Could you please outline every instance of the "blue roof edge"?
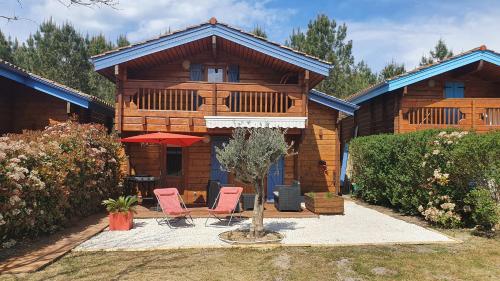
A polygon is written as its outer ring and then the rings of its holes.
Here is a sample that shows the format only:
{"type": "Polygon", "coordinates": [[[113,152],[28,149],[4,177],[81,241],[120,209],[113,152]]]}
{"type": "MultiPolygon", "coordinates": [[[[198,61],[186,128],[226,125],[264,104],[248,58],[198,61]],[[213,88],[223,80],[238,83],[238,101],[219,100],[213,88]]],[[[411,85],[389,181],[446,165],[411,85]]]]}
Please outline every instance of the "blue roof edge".
{"type": "Polygon", "coordinates": [[[382,94],[399,89],[401,88],[429,78],[469,64],[478,61],[483,60],[494,64],[500,67],[500,55],[490,50],[477,50],[469,53],[428,67],[400,77],[396,77],[395,79],[386,81],[378,86],[355,98],[349,101],[358,105],[382,94]]]}
{"type": "Polygon", "coordinates": [[[74,92],[68,89],[55,84],[12,67],[10,67],[4,64],[0,64],[0,76],[4,77],[22,84],[33,89],[66,101],[87,109],[91,108],[97,108],[101,111],[113,113],[114,109],[109,108],[96,102],[91,99],[74,92]]]}
{"type": "Polygon", "coordinates": [[[266,41],[225,25],[217,23],[213,25],[209,24],[202,25],[182,31],[127,48],[115,52],[91,59],[96,71],[100,70],[153,53],[171,48],[187,43],[214,35],[231,41],[286,62],[328,77],[332,65],[326,62],[321,61],[266,41]]]}
{"type": "Polygon", "coordinates": [[[322,92],[315,89],[311,89],[309,93],[309,100],[313,101],[333,109],[335,109],[345,113],[349,115],[354,115],[354,112],[360,107],[355,104],[332,96],[322,92]]]}

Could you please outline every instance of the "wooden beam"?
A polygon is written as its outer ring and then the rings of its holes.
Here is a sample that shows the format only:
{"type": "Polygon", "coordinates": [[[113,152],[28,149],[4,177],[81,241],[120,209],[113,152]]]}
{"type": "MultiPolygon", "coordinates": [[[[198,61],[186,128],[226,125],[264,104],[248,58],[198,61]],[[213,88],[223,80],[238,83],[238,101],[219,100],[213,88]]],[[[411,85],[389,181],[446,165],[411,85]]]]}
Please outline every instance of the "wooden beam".
{"type": "Polygon", "coordinates": [[[216,60],[217,56],[217,38],[214,34],[212,37],[212,55],[214,60],[216,60]]]}
{"type": "Polygon", "coordinates": [[[123,65],[115,65],[114,70],[115,77],[116,95],[117,106],[116,109],[116,119],[117,117],[116,124],[116,130],[120,133],[122,132],[123,124],[123,106],[124,84],[125,84],[127,77],[127,70],[126,65],[121,64],[123,65]]]}

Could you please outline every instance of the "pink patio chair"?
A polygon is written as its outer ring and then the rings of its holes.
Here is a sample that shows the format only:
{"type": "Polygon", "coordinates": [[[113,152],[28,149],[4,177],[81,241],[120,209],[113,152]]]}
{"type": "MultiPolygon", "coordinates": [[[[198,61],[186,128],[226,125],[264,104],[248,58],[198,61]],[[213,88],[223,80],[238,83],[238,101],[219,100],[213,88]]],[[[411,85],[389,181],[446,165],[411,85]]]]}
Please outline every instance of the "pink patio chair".
{"type": "Polygon", "coordinates": [[[161,188],[159,189],[155,189],[154,193],[158,201],[158,205],[161,207],[164,218],[160,219],[156,219],[158,224],[161,224],[162,221],[166,221],[166,222],[170,228],[173,228],[171,224],[170,225],[170,220],[175,219],[185,218],[187,220],[189,216],[192,225],[194,225],[194,222],[190,214],[190,210],[187,208],[178,191],[177,188],[161,188]]]}
{"type": "MultiPolygon", "coordinates": [[[[218,215],[230,215],[230,217],[227,226],[229,226],[234,215],[236,208],[239,203],[240,198],[243,191],[243,187],[222,187],[220,190],[218,195],[211,209],[209,209],[209,215],[205,222],[205,226],[207,226],[208,219],[212,216],[221,221],[223,220],[218,215]]],[[[240,214],[240,220],[241,218],[241,212],[240,214]]]]}

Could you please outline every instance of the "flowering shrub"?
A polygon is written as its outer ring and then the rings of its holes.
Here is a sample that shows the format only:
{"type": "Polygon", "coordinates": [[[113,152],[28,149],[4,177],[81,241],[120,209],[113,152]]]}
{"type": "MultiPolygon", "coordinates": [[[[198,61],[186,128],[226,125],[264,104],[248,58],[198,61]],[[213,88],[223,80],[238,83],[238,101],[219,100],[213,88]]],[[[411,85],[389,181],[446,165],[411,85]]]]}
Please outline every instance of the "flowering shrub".
{"type": "Polygon", "coordinates": [[[114,135],[108,135],[105,128],[99,125],[84,125],[70,121],[48,127],[43,131],[28,132],[18,135],[7,135],[0,138],[0,241],[4,247],[13,245],[17,238],[28,236],[33,237],[43,233],[50,233],[61,227],[70,219],[91,214],[102,208],[100,204],[103,199],[116,196],[121,193],[119,186],[122,179],[120,167],[123,156],[122,147],[114,135]]]}
{"type": "Polygon", "coordinates": [[[431,222],[444,227],[457,227],[461,225],[475,225],[475,220],[471,219],[480,208],[471,208],[470,204],[466,204],[464,200],[471,191],[487,186],[493,198],[498,198],[498,185],[500,178],[500,131],[483,134],[478,134],[471,132],[426,130],[407,134],[391,135],[380,135],[356,138],[350,143],[350,155],[353,165],[352,182],[357,184],[359,189],[356,195],[371,203],[386,205],[408,214],[419,214],[431,222]]]}

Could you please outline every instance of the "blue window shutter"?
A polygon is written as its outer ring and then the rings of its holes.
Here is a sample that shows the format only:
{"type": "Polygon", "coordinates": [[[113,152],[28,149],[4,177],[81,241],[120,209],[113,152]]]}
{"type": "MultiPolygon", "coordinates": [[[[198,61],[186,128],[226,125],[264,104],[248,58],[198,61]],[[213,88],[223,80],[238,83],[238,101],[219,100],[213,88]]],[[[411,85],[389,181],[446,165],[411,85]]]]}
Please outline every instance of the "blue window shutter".
{"type": "Polygon", "coordinates": [[[191,64],[190,67],[190,80],[193,81],[203,81],[203,68],[202,64],[191,64]]]}
{"type": "Polygon", "coordinates": [[[234,65],[229,65],[228,70],[228,82],[239,82],[240,80],[239,66],[232,64],[234,65]]]}
{"type": "Polygon", "coordinates": [[[461,82],[446,82],[445,85],[445,98],[464,98],[464,84],[461,82]]]}

